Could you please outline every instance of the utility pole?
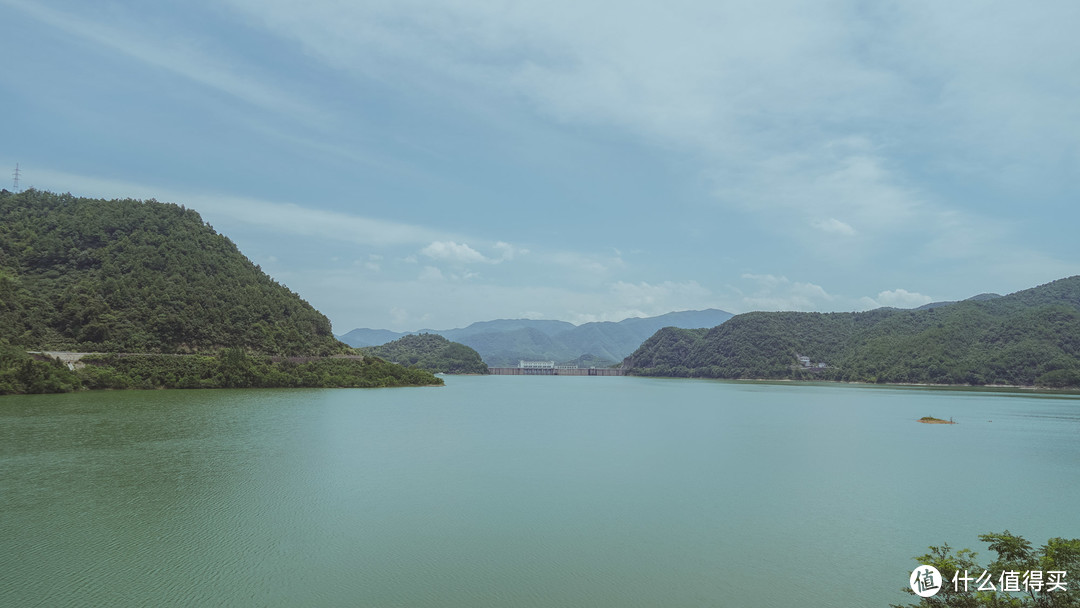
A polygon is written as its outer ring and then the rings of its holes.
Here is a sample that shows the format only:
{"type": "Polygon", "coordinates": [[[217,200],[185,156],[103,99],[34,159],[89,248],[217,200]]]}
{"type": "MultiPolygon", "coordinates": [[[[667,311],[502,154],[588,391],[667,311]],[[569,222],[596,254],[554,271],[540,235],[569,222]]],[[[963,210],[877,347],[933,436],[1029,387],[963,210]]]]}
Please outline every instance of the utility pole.
{"type": "Polygon", "coordinates": [[[20,171],[19,165],[17,162],[15,170],[13,174],[13,184],[14,192],[18,193],[19,189],[20,171]]]}

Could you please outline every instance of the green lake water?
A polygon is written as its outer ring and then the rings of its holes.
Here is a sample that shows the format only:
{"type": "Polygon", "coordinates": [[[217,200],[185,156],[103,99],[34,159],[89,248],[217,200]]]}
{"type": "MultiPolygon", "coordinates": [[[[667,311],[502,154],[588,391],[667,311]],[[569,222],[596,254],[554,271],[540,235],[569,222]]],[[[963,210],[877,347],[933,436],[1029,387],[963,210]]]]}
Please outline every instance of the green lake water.
{"type": "Polygon", "coordinates": [[[271,606],[480,607],[883,606],[910,600],[903,592],[916,555],[944,542],[988,554],[976,535],[1008,529],[1040,545],[1052,536],[1080,537],[1080,397],[973,391],[628,378],[624,377],[449,377],[442,388],[361,390],[139,391],[0,397],[0,606],[271,606]],[[958,425],[923,425],[914,420],[927,415],[958,420],[958,425]]]}

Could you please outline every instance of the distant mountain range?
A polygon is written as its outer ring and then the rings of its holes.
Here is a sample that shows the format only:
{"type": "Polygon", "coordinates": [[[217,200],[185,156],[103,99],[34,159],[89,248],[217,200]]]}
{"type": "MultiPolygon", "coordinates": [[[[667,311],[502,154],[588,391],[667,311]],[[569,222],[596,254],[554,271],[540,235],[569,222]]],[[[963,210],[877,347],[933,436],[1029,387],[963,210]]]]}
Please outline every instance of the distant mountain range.
{"type": "Polygon", "coordinates": [[[984,294],[959,302],[930,304],[914,310],[886,308],[856,313],[755,312],[739,315],[712,329],[661,329],[624,361],[623,366],[630,374],[685,377],[822,379],[865,382],[1080,387],[1080,275],[1004,296],[984,294]]]}
{"type": "Polygon", "coordinates": [[[440,330],[425,329],[414,332],[394,332],[382,329],[355,329],[339,337],[344,342],[355,347],[379,346],[408,335],[424,333],[437,334],[475,349],[489,366],[517,365],[519,360],[587,361],[594,365],[610,365],[620,361],[635,350],[650,336],[663,327],[696,328],[714,327],[733,317],[731,313],[716,309],[707,310],[674,312],[654,317],[626,319],[618,322],[596,322],[579,325],[555,320],[505,319],[477,322],[463,328],[440,330]]]}

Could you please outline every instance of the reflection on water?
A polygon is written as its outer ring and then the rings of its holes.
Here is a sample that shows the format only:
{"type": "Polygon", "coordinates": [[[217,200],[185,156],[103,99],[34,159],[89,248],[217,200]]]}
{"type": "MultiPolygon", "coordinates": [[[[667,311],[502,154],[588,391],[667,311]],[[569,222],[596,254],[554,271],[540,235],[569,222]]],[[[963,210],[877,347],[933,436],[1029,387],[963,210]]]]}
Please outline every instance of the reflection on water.
{"type": "Polygon", "coordinates": [[[912,557],[941,542],[983,550],[976,535],[1008,528],[1039,545],[1051,536],[1079,537],[1075,509],[1080,501],[1080,400],[1075,395],[621,378],[527,377],[449,377],[446,387],[426,389],[124,392],[0,398],[0,605],[471,606],[846,606],[902,603],[912,557]],[[913,421],[925,415],[957,419],[958,425],[920,425],[913,421]],[[837,572],[861,574],[860,580],[836,585],[837,572]]]}

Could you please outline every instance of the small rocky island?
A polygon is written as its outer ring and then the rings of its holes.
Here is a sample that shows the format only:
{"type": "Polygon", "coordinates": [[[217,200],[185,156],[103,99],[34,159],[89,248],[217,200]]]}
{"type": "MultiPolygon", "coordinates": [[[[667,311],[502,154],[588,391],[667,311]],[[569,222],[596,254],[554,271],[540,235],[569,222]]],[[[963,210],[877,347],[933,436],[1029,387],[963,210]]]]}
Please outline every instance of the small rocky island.
{"type": "Polygon", "coordinates": [[[947,420],[940,419],[930,416],[924,416],[918,420],[918,422],[928,424],[956,424],[956,422],[951,419],[947,420]]]}

